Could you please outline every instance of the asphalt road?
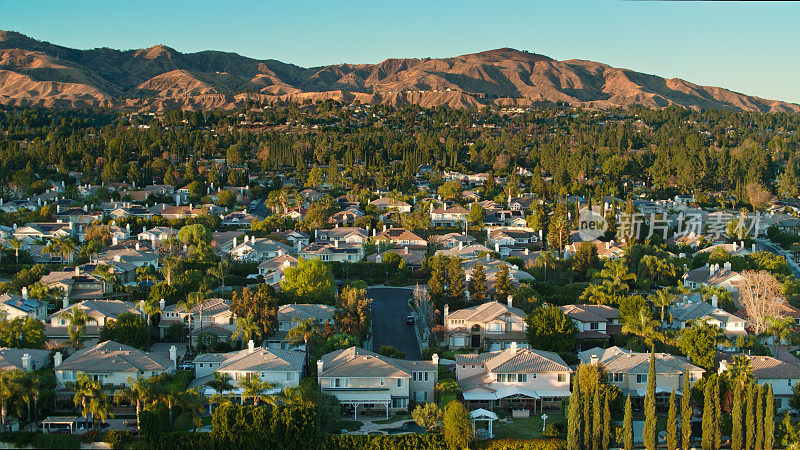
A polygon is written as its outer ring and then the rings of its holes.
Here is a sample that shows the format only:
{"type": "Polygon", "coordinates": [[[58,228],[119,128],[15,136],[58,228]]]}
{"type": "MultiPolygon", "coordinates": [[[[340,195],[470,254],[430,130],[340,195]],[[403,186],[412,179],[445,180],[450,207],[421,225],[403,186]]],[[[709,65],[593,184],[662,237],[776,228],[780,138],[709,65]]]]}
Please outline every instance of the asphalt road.
{"type": "Polygon", "coordinates": [[[414,327],[406,324],[406,317],[408,313],[408,301],[413,291],[409,289],[385,287],[368,289],[368,293],[373,300],[372,318],[373,330],[373,350],[377,351],[382,345],[393,346],[405,353],[408,360],[421,360],[421,355],[414,331],[414,327]]]}

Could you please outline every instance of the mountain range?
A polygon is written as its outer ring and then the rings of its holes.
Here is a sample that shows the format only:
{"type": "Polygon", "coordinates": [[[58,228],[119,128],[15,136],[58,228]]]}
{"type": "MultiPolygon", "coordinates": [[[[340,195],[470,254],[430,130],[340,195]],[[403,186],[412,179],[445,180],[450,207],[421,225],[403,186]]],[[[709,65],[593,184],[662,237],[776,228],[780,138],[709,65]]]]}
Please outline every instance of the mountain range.
{"type": "Polygon", "coordinates": [[[39,41],[13,31],[0,31],[0,104],[58,107],[109,107],[148,111],[179,107],[188,109],[235,108],[249,100],[264,102],[333,99],[346,102],[381,103],[396,105],[417,104],[424,107],[445,106],[456,108],[479,107],[495,104],[506,106],[526,106],[540,102],[560,102],[575,106],[611,107],[639,105],[655,108],[677,105],[694,109],[723,108],[744,111],[779,112],[799,112],[800,105],[746,95],[718,87],[701,86],[676,78],[669,79],[586,60],[558,61],[543,55],[505,48],[447,58],[387,59],[377,64],[342,64],[305,68],[275,60],[257,60],[233,53],[217,51],[182,53],[161,44],[145,49],[123,51],[106,48],[78,50],[39,41]]]}

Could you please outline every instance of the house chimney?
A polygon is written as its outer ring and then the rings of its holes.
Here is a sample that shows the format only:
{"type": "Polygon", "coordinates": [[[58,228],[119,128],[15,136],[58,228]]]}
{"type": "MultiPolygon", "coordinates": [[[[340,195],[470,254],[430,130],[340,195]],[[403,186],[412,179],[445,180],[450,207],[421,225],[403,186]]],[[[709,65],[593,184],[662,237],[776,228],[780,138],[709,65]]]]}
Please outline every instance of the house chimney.
{"type": "Polygon", "coordinates": [[[118,238],[115,234],[113,237],[112,235],[112,246],[117,246],[119,243],[118,238]]]}
{"type": "Polygon", "coordinates": [[[162,312],[165,308],[165,299],[163,298],[162,297],[159,301],[159,307],[162,312]]]}
{"type": "Polygon", "coordinates": [[[69,299],[65,294],[65,296],[62,301],[62,309],[68,309],[69,307],[69,299]]]}
{"type": "Polygon", "coordinates": [[[590,357],[590,364],[596,366],[598,363],[598,357],[596,354],[592,354],[590,357]]]}
{"type": "Polygon", "coordinates": [[[314,231],[314,237],[315,241],[319,239],[319,231],[320,230],[316,229],[314,231]]]}
{"type": "Polygon", "coordinates": [[[444,309],[443,320],[445,321],[445,325],[446,325],[446,321],[449,315],[449,305],[447,304],[444,305],[444,309]]]}
{"type": "Polygon", "coordinates": [[[495,248],[495,252],[498,253],[500,252],[500,244],[497,242],[496,241],[494,248],[495,248]]]}
{"type": "Polygon", "coordinates": [[[23,287],[21,290],[21,294],[23,299],[26,300],[28,299],[28,291],[27,287],[23,287]]]}
{"type": "Polygon", "coordinates": [[[177,368],[177,348],[174,344],[169,349],[169,356],[170,360],[172,363],[172,368],[173,370],[177,368]]]}
{"type": "Polygon", "coordinates": [[[385,224],[383,226],[383,232],[385,233],[387,228],[385,224]]]}
{"type": "Polygon", "coordinates": [[[74,269],[74,273],[76,276],[80,275],[80,267],[78,266],[77,265],[74,269]]]}
{"type": "Polygon", "coordinates": [[[127,224],[126,225],[126,229],[128,234],[130,235],[131,230],[130,223],[129,223],[127,224]]]}
{"type": "Polygon", "coordinates": [[[54,355],[53,359],[54,363],[54,368],[56,368],[60,366],[62,362],[63,357],[61,352],[56,352],[54,355]]]}
{"type": "Polygon", "coordinates": [[[232,243],[233,247],[232,248],[238,247],[237,246],[237,237],[234,237],[232,243]]]}
{"type": "Polygon", "coordinates": [[[509,308],[512,308],[513,306],[513,297],[512,295],[508,295],[507,300],[507,304],[509,308]]]}
{"type": "Polygon", "coordinates": [[[716,294],[712,296],[711,301],[711,305],[715,308],[719,307],[718,306],[718,297],[716,294]]]}
{"type": "Polygon", "coordinates": [[[318,360],[317,363],[317,370],[318,374],[321,374],[323,371],[323,364],[324,364],[322,360],[318,360]]]}
{"type": "Polygon", "coordinates": [[[487,253],[485,256],[485,261],[488,262],[490,261],[490,255],[487,253]]]}
{"type": "Polygon", "coordinates": [[[510,348],[512,353],[516,353],[517,351],[517,342],[515,341],[514,340],[511,344],[510,348]]]}
{"type": "Polygon", "coordinates": [[[135,245],[135,250],[138,251],[140,250],[140,244],[137,242],[135,245]]]}
{"type": "Polygon", "coordinates": [[[723,265],[724,268],[729,271],[732,269],[732,266],[730,262],[725,262],[723,265]]]}
{"type": "Polygon", "coordinates": [[[439,355],[437,354],[433,354],[432,357],[432,361],[434,365],[438,366],[439,364],[439,355]]]}
{"type": "Polygon", "coordinates": [[[756,245],[757,244],[753,243],[751,248],[752,248],[751,252],[754,252],[752,253],[756,252],[756,245]]]}
{"type": "Polygon", "coordinates": [[[334,239],[333,242],[333,248],[339,248],[339,241],[338,239],[334,239]]]}
{"type": "Polygon", "coordinates": [[[21,359],[22,365],[23,370],[28,371],[32,370],[31,369],[30,361],[31,357],[28,353],[23,354],[23,355],[21,359]]]}
{"type": "Polygon", "coordinates": [[[255,351],[255,347],[254,342],[251,338],[248,342],[248,353],[252,353],[255,351]]]}
{"type": "Polygon", "coordinates": [[[527,248],[524,249],[524,253],[527,257],[529,254],[529,249],[527,248]]]}
{"type": "Polygon", "coordinates": [[[463,249],[463,241],[459,241],[458,245],[458,249],[461,250],[463,249]]]}
{"type": "Polygon", "coordinates": [[[298,253],[300,252],[302,248],[302,244],[299,240],[295,242],[296,246],[296,250],[298,253]]]}

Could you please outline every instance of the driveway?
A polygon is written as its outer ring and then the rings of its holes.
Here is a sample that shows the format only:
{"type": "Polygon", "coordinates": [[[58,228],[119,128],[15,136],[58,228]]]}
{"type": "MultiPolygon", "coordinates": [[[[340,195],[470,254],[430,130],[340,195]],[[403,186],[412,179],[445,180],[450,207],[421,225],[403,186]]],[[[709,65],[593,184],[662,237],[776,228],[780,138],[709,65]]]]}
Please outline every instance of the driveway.
{"type": "Polygon", "coordinates": [[[380,287],[368,289],[368,293],[373,300],[372,318],[373,332],[373,348],[376,352],[382,346],[393,346],[405,353],[408,360],[421,360],[421,354],[414,331],[414,327],[406,324],[406,317],[408,313],[408,302],[414,290],[403,288],[380,287]]]}

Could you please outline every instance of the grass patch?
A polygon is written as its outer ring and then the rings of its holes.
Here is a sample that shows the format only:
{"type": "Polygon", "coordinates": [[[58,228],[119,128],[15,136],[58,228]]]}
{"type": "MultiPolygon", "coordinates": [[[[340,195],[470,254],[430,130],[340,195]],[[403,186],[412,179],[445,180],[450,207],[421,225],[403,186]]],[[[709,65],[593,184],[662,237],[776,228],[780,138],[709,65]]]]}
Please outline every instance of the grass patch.
{"type": "Polygon", "coordinates": [[[338,428],[348,430],[346,431],[351,432],[359,430],[363,425],[362,421],[352,420],[340,420],[338,428]]]}
{"type": "Polygon", "coordinates": [[[373,423],[378,424],[386,424],[391,423],[402,420],[411,420],[412,418],[411,414],[407,413],[397,413],[388,419],[374,420],[373,423]]]}
{"type": "MultiPolygon", "coordinates": [[[[542,430],[542,420],[540,415],[533,415],[528,418],[514,418],[512,423],[505,423],[495,422],[493,426],[493,431],[496,439],[536,439],[541,438],[542,430]]],[[[547,424],[565,423],[565,419],[563,415],[559,413],[548,413],[547,424]]]]}
{"type": "Polygon", "coordinates": [[[181,412],[174,421],[174,431],[179,432],[185,432],[193,429],[192,417],[191,413],[187,412],[181,412]]]}

